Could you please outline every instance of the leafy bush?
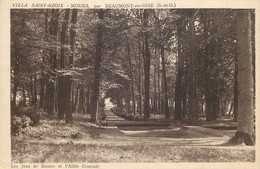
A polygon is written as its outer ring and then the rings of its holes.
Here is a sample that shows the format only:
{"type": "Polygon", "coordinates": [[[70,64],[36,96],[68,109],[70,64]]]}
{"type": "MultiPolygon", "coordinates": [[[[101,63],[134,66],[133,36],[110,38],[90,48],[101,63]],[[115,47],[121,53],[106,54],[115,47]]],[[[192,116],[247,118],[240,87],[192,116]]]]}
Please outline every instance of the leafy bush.
{"type": "Polygon", "coordinates": [[[12,135],[17,135],[22,128],[30,127],[29,126],[33,123],[29,117],[25,115],[23,115],[20,117],[19,117],[15,115],[15,117],[14,115],[11,119],[11,131],[12,135]]]}
{"type": "Polygon", "coordinates": [[[19,108],[18,112],[18,116],[22,117],[23,115],[28,116],[31,120],[32,121],[31,125],[34,126],[39,123],[40,119],[45,115],[45,113],[36,109],[32,107],[21,107],[23,108],[19,108]]]}
{"type": "Polygon", "coordinates": [[[28,127],[34,122],[28,117],[29,116],[23,115],[22,118],[22,126],[23,128],[28,127]]]}
{"type": "Polygon", "coordinates": [[[14,115],[11,119],[11,131],[12,135],[16,135],[22,127],[23,125],[22,120],[23,119],[19,117],[15,115],[15,117],[14,115]]]}

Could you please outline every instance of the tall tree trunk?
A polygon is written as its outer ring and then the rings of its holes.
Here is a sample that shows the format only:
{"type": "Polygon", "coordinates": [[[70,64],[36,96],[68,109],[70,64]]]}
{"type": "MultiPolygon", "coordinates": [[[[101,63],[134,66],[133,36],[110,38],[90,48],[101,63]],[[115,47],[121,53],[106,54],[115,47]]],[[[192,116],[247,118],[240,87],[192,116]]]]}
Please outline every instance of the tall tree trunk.
{"type": "MultiPolygon", "coordinates": [[[[46,100],[45,92],[46,84],[46,75],[44,71],[45,58],[43,56],[42,59],[42,63],[43,61],[42,70],[40,81],[40,108],[46,108],[45,104],[46,104],[45,100],[46,100]]],[[[45,13],[45,40],[48,41],[48,10],[46,10],[45,13]]],[[[44,50],[44,52],[46,55],[48,51],[46,50],[44,50]]]]}
{"type": "Polygon", "coordinates": [[[164,87],[163,90],[164,88],[164,105],[163,103],[164,107],[165,119],[169,119],[170,117],[169,111],[168,100],[167,84],[166,72],[165,63],[164,48],[163,44],[161,44],[161,51],[162,67],[162,75],[164,87]]]}
{"type": "Polygon", "coordinates": [[[78,98],[78,95],[80,86],[79,83],[76,90],[75,101],[72,108],[72,112],[75,112],[76,107],[78,98]]]}
{"type": "Polygon", "coordinates": [[[131,57],[130,48],[130,44],[128,40],[127,43],[127,49],[128,57],[129,67],[131,82],[131,86],[132,102],[132,106],[134,115],[136,114],[135,109],[136,108],[135,103],[134,87],[134,82],[133,75],[132,64],[131,57]]]}
{"type": "Polygon", "coordinates": [[[74,52],[75,54],[74,49],[75,41],[76,33],[76,29],[77,17],[78,11],[77,9],[73,9],[72,12],[71,22],[70,35],[70,44],[72,52],[72,53],[69,58],[69,67],[73,67],[74,63],[74,52]]]}
{"type": "MultiPolygon", "coordinates": [[[[67,109],[63,109],[65,108],[65,102],[70,102],[66,100],[70,98],[71,97],[67,98],[68,94],[68,89],[65,88],[69,87],[66,85],[71,85],[70,82],[65,81],[71,79],[68,77],[65,78],[63,74],[60,74],[58,78],[58,96],[57,100],[58,106],[58,117],[59,119],[63,119],[65,114],[66,114],[67,109]],[[66,84],[67,83],[69,84],[66,84]]],[[[71,10],[67,9],[65,11],[64,21],[63,19],[62,27],[60,35],[61,48],[60,59],[60,70],[65,69],[65,45],[67,44],[65,40],[66,40],[67,30],[69,17],[70,11],[71,10]]]]}
{"type": "Polygon", "coordinates": [[[90,86],[88,86],[86,95],[86,99],[87,103],[86,102],[87,108],[86,113],[89,114],[90,114],[90,86]]]}
{"type": "MultiPolygon", "coordinates": [[[[149,94],[150,82],[150,57],[149,44],[148,39],[149,41],[149,36],[147,30],[145,33],[144,31],[145,54],[144,68],[145,80],[145,93],[144,110],[144,117],[145,119],[149,119],[150,115],[150,98],[149,94]]],[[[144,14],[143,12],[144,20],[144,27],[147,28],[148,26],[148,18],[149,14],[148,9],[144,9],[144,14]]]]}
{"type": "Polygon", "coordinates": [[[188,72],[184,71],[183,81],[182,85],[183,83],[182,89],[183,93],[182,94],[183,98],[182,99],[182,106],[183,104],[182,109],[182,117],[185,118],[187,114],[187,73],[188,72]]]}
{"type": "Polygon", "coordinates": [[[34,77],[30,76],[30,91],[31,99],[31,103],[30,103],[32,107],[35,103],[34,91],[33,86],[33,78],[34,77]]]}
{"type": "Polygon", "coordinates": [[[234,81],[234,110],[233,108],[234,121],[237,122],[238,118],[238,68],[237,59],[237,55],[235,55],[235,66],[234,81]]]}
{"type": "Polygon", "coordinates": [[[179,20],[178,25],[177,31],[178,35],[178,70],[176,79],[175,90],[175,110],[174,119],[178,120],[182,119],[182,100],[183,96],[182,85],[182,80],[184,65],[184,59],[182,53],[182,32],[180,31],[183,31],[183,20],[179,20]]]}
{"type": "Polygon", "coordinates": [[[158,57],[158,69],[157,67],[158,71],[157,69],[158,77],[158,81],[157,79],[158,82],[158,86],[157,84],[158,87],[158,91],[157,89],[158,93],[158,100],[157,98],[158,102],[158,114],[161,114],[161,92],[160,77],[160,57],[158,57]]]}
{"type": "Polygon", "coordinates": [[[141,65],[141,53],[142,55],[141,47],[140,36],[138,33],[138,38],[139,46],[138,44],[139,48],[138,47],[139,51],[138,64],[138,71],[139,69],[138,74],[138,95],[139,93],[138,97],[139,95],[138,100],[138,110],[140,117],[142,114],[142,79],[141,81],[142,77],[142,73],[141,70],[142,72],[141,65]]]}
{"type": "MultiPolygon", "coordinates": [[[[13,92],[12,93],[13,95],[11,107],[11,114],[13,115],[17,113],[16,110],[16,102],[17,92],[18,86],[17,79],[16,80],[15,78],[17,78],[17,76],[16,70],[14,70],[15,74],[14,72],[14,80],[13,84],[14,82],[13,92]]],[[[13,68],[15,69],[17,68],[13,68]]]]}
{"type": "Polygon", "coordinates": [[[26,97],[25,88],[26,87],[22,86],[22,92],[23,100],[22,105],[25,106],[26,106],[26,97]]]}
{"type": "Polygon", "coordinates": [[[36,109],[37,105],[37,78],[36,73],[35,71],[33,78],[34,76],[34,82],[33,86],[34,92],[33,90],[34,98],[34,105],[36,109]]]}
{"type": "Polygon", "coordinates": [[[160,80],[161,80],[161,89],[160,90],[162,95],[160,99],[161,110],[160,111],[161,114],[165,114],[164,98],[164,91],[165,93],[164,88],[164,82],[163,75],[160,80]]]}
{"type": "Polygon", "coordinates": [[[40,108],[43,108],[44,103],[44,99],[45,95],[44,90],[45,86],[44,73],[42,73],[40,80],[40,108]]]}
{"type": "Polygon", "coordinates": [[[238,55],[237,59],[238,69],[238,76],[237,74],[238,82],[238,118],[237,131],[235,135],[231,140],[231,141],[239,144],[244,143],[247,145],[254,145],[254,121],[253,98],[253,86],[254,88],[253,79],[252,54],[251,35],[252,37],[251,27],[252,23],[251,18],[251,14],[250,10],[241,9],[237,11],[237,44],[238,55]]]}
{"type": "MultiPolygon", "coordinates": [[[[97,123],[96,122],[97,104],[99,96],[100,78],[100,73],[102,58],[103,37],[103,31],[102,23],[99,23],[98,26],[97,34],[96,51],[95,63],[94,74],[93,92],[92,98],[91,101],[92,106],[91,111],[92,109],[91,117],[90,121],[93,123],[97,123]]],[[[98,16],[101,21],[103,20],[105,11],[103,9],[99,9],[98,12],[98,16]]]]}
{"type": "MultiPolygon", "coordinates": [[[[157,104],[157,63],[154,67],[154,79],[153,77],[154,85],[154,104],[153,111],[154,109],[154,114],[157,114],[158,110],[156,109],[158,109],[157,104]]],[[[155,55],[156,57],[156,53],[155,51],[155,55]]]]}
{"type": "MultiPolygon", "coordinates": [[[[55,70],[57,67],[57,54],[56,47],[51,47],[49,52],[50,54],[49,65],[50,63],[51,68],[49,71],[49,76],[50,76],[47,82],[46,95],[46,110],[51,116],[54,112],[55,100],[55,83],[56,77],[55,70]]],[[[57,9],[53,9],[52,12],[52,16],[50,25],[49,29],[50,35],[56,38],[57,37],[58,29],[58,16],[59,10],[57,9]]]]}
{"type": "Polygon", "coordinates": [[[60,61],[60,69],[65,69],[65,52],[66,46],[65,48],[66,43],[65,38],[66,40],[67,30],[69,17],[70,11],[70,9],[66,9],[65,12],[65,14],[62,26],[60,37],[61,46],[60,61]]]}
{"type": "MultiPolygon", "coordinates": [[[[65,81],[67,89],[66,92],[67,97],[66,99],[66,103],[70,106],[68,106],[66,111],[65,114],[65,119],[66,123],[72,122],[72,98],[71,100],[72,94],[72,78],[70,75],[66,77],[65,81]]],[[[72,53],[73,54],[69,55],[69,68],[73,67],[74,49],[75,42],[75,38],[76,34],[75,25],[77,21],[77,9],[73,9],[72,12],[71,22],[70,37],[70,45],[72,53]]]]}
{"type": "Polygon", "coordinates": [[[85,114],[86,112],[85,113],[84,102],[84,86],[82,82],[80,89],[79,100],[79,113],[85,114]]]}
{"type": "Polygon", "coordinates": [[[128,82],[125,83],[126,87],[125,90],[126,102],[125,100],[126,113],[129,114],[130,112],[130,101],[129,90],[129,86],[128,82]]]}
{"type": "Polygon", "coordinates": [[[194,25],[195,19],[195,11],[191,11],[190,13],[189,22],[189,39],[190,37],[189,46],[189,56],[190,56],[189,60],[188,79],[188,119],[190,123],[196,123],[199,119],[198,113],[199,109],[198,101],[197,96],[197,91],[196,76],[195,67],[196,69],[195,52],[194,40],[195,38],[195,29],[194,25]]]}

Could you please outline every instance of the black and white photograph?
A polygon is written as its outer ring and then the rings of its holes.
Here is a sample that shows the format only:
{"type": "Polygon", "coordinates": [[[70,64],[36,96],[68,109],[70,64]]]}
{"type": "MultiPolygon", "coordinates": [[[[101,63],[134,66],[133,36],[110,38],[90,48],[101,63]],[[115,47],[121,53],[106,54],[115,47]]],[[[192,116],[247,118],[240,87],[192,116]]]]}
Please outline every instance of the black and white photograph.
{"type": "Polygon", "coordinates": [[[10,123],[11,163],[20,164],[42,163],[42,165],[53,163],[70,163],[69,168],[78,168],[75,163],[86,163],[86,168],[95,168],[95,164],[102,163],[220,163],[256,162],[256,156],[256,66],[255,9],[215,8],[170,8],[176,4],[171,3],[165,8],[125,8],[112,3],[109,9],[81,9],[88,7],[74,8],[46,8],[10,9],[10,97],[4,99],[10,99],[10,123]]]}

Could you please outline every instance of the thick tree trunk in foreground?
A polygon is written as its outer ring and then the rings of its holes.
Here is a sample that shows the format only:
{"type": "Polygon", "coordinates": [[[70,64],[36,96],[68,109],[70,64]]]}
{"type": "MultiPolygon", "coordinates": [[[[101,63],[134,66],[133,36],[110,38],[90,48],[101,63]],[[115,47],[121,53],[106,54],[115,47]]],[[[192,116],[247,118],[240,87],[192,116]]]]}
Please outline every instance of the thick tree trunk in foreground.
{"type": "MultiPolygon", "coordinates": [[[[95,61],[94,76],[93,91],[92,99],[91,103],[92,105],[91,112],[92,110],[90,122],[95,123],[97,123],[96,122],[97,104],[99,95],[100,77],[100,73],[102,58],[103,37],[103,30],[102,23],[99,23],[97,28],[98,30],[96,46],[96,54],[95,61]]],[[[104,14],[104,10],[100,9],[98,12],[98,16],[101,21],[103,20],[104,14]]]]}
{"type": "Polygon", "coordinates": [[[252,37],[251,30],[251,14],[250,10],[237,10],[237,39],[238,55],[237,59],[238,69],[238,76],[237,74],[238,82],[238,121],[237,132],[231,140],[231,142],[239,144],[244,143],[247,145],[254,145],[254,121],[253,98],[253,79],[252,54],[251,35],[252,37]]]}

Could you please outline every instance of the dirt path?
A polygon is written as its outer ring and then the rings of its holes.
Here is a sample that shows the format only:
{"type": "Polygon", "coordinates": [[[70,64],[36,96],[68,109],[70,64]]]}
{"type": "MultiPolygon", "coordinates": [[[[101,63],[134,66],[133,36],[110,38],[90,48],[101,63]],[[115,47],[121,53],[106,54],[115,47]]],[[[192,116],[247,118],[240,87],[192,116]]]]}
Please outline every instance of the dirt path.
{"type": "Polygon", "coordinates": [[[130,145],[138,143],[141,143],[149,145],[172,145],[195,146],[220,146],[225,144],[234,134],[236,130],[219,130],[207,128],[199,126],[183,126],[176,124],[167,123],[150,121],[129,121],[117,116],[109,110],[104,111],[107,115],[106,122],[108,125],[107,129],[94,129],[100,139],[95,140],[83,139],[73,141],[77,143],[88,144],[103,144],[126,145],[130,145]]]}
{"type": "Polygon", "coordinates": [[[45,137],[22,137],[18,136],[12,138],[12,161],[17,162],[96,162],[160,162],[209,161],[250,161],[254,160],[254,147],[242,146],[232,146],[225,144],[235,131],[233,130],[218,130],[196,126],[183,126],[172,124],[162,125],[162,122],[154,123],[147,121],[127,121],[117,116],[110,111],[106,110],[108,128],[99,128],[99,127],[87,122],[87,117],[83,116],[75,117],[73,124],[67,124],[53,120],[46,120],[37,130],[33,135],[40,132],[45,137]],[[64,137],[52,135],[48,135],[51,131],[57,134],[64,132],[68,134],[73,131],[70,129],[75,129],[78,133],[78,137],[64,137]],[[246,154],[246,156],[240,156],[241,153],[246,154]],[[211,152],[210,156],[206,155],[211,152]],[[228,155],[228,159],[224,157],[228,155]],[[35,152],[36,149],[40,151],[35,152]]]}

